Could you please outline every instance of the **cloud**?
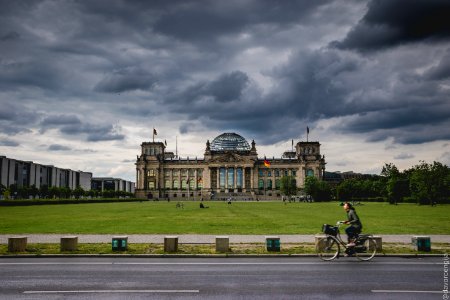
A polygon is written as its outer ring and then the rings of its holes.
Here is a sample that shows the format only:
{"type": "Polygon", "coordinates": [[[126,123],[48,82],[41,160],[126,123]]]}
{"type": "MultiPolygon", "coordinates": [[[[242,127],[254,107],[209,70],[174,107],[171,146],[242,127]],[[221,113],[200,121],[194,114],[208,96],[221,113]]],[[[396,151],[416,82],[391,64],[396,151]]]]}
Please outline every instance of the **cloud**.
{"type": "Polygon", "coordinates": [[[405,153],[401,153],[399,154],[394,156],[394,159],[398,159],[401,160],[413,158],[416,157],[412,154],[405,153]]]}
{"type": "Polygon", "coordinates": [[[12,147],[16,147],[20,145],[18,142],[12,140],[6,139],[5,140],[1,140],[0,142],[0,146],[12,147]]]}
{"type": "Polygon", "coordinates": [[[75,136],[80,135],[86,135],[86,140],[90,142],[108,141],[115,140],[123,140],[126,136],[120,133],[121,127],[109,124],[102,124],[82,123],[78,116],[72,115],[52,115],[43,119],[41,123],[41,132],[45,132],[46,130],[55,128],[59,130],[62,134],[75,136]]]}
{"type": "Polygon", "coordinates": [[[357,25],[352,28],[346,37],[342,41],[333,43],[333,45],[341,49],[354,49],[362,51],[366,51],[377,50],[398,45],[427,40],[432,41],[450,40],[450,2],[446,0],[418,0],[414,1],[404,0],[372,0],[368,5],[367,12],[357,25]]]}
{"type": "Polygon", "coordinates": [[[53,144],[48,147],[49,152],[50,151],[68,151],[73,150],[69,147],[57,144],[53,144]]]}
{"type": "Polygon", "coordinates": [[[117,93],[138,90],[149,90],[153,87],[156,82],[156,79],[154,75],[147,71],[139,68],[125,68],[120,70],[114,71],[113,73],[106,76],[95,86],[94,90],[96,91],[108,93],[117,93]]]}

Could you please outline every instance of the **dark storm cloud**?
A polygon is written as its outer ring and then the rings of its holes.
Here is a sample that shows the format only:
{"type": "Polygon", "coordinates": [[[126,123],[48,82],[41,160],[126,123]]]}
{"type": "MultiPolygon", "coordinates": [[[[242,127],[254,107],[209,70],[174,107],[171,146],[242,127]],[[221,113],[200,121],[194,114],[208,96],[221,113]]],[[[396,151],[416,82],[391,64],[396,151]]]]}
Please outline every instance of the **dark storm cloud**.
{"type": "Polygon", "coordinates": [[[0,102],[0,132],[9,135],[15,135],[21,133],[26,133],[31,132],[29,128],[39,118],[39,114],[30,110],[26,107],[19,105],[11,103],[5,102],[6,103],[0,102]]]}
{"type": "Polygon", "coordinates": [[[372,0],[368,6],[368,11],[356,26],[351,30],[343,41],[332,43],[337,47],[343,49],[357,49],[362,51],[379,49],[414,42],[427,40],[431,41],[450,40],[450,1],[446,0],[372,0]]]}
{"type": "Polygon", "coordinates": [[[434,80],[438,80],[449,79],[450,77],[450,52],[447,52],[447,56],[446,54],[441,60],[438,65],[433,67],[426,72],[424,77],[427,78],[434,80]]]}
{"type": "Polygon", "coordinates": [[[183,97],[189,102],[201,101],[206,99],[208,102],[209,98],[213,102],[220,102],[224,103],[234,101],[238,101],[241,99],[242,93],[249,81],[248,75],[240,71],[236,71],[228,74],[224,74],[215,80],[208,82],[202,82],[185,90],[180,96],[183,97]]]}
{"type": "Polygon", "coordinates": [[[253,26],[271,24],[282,27],[295,22],[300,22],[315,9],[326,3],[330,3],[332,1],[310,1],[306,0],[298,1],[285,1],[281,2],[267,1],[183,1],[178,3],[178,5],[171,5],[165,9],[163,17],[159,18],[154,26],[154,30],[163,34],[191,42],[201,40],[210,42],[224,36],[241,32],[253,26]]]}
{"type": "Polygon", "coordinates": [[[120,133],[120,127],[108,124],[104,125],[100,124],[84,123],[75,115],[53,115],[45,118],[41,123],[41,132],[45,132],[47,130],[56,128],[62,133],[68,135],[72,135],[76,136],[81,135],[86,135],[86,140],[92,142],[116,140],[122,140],[126,137],[120,133]]]}
{"type": "Polygon", "coordinates": [[[155,83],[155,76],[145,70],[137,68],[128,68],[115,71],[113,73],[106,76],[95,86],[95,90],[97,91],[109,93],[117,93],[136,90],[150,90],[155,83]]]}

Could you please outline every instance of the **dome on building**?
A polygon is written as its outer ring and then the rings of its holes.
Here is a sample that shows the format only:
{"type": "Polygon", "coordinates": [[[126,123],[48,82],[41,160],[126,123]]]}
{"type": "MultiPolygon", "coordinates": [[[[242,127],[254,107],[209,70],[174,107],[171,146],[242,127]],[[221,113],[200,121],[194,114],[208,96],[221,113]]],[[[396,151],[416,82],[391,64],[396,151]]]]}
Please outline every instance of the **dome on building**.
{"type": "Polygon", "coordinates": [[[211,143],[210,147],[211,151],[250,151],[251,149],[249,143],[241,136],[235,133],[223,133],[215,138],[211,143]]]}

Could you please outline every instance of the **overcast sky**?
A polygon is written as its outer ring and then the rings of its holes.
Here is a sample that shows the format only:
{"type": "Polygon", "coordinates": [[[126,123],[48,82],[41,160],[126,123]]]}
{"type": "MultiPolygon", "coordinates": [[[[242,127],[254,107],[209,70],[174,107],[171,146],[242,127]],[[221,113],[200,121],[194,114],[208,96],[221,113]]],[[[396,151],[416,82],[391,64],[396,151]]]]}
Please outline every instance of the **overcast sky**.
{"type": "Polygon", "coordinates": [[[152,141],[152,128],[156,128],[158,141],[167,141],[169,151],[175,151],[176,136],[181,157],[203,157],[206,142],[225,132],[237,132],[249,141],[255,140],[259,157],[280,157],[282,152],[291,148],[291,141],[306,140],[306,126],[310,128],[309,140],[319,141],[326,158],[328,171],[350,171],[379,174],[384,163],[393,163],[401,169],[412,167],[420,161],[450,163],[450,0],[312,1],[233,0],[221,1],[170,1],[80,0],[66,1],[0,0],[0,155],[45,164],[91,172],[96,176],[113,176],[135,181],[135,161],[143,141],[152,141]]]}

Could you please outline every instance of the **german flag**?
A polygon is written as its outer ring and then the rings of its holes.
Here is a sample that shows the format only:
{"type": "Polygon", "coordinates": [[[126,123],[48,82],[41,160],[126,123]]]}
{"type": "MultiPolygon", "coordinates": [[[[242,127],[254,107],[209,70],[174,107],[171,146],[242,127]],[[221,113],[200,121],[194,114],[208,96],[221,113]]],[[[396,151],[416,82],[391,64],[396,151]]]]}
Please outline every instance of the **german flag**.
{"type": "Polygon", "coordinates": [[[265,167],[270,167],[271,163],[266,159],[264,159],[264,163],[265,167]]]}

